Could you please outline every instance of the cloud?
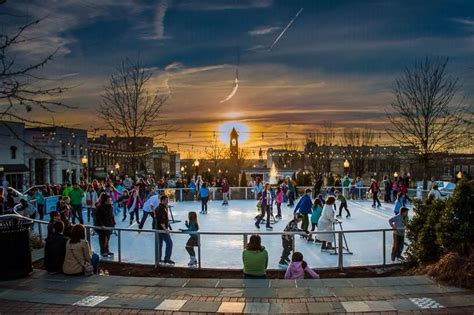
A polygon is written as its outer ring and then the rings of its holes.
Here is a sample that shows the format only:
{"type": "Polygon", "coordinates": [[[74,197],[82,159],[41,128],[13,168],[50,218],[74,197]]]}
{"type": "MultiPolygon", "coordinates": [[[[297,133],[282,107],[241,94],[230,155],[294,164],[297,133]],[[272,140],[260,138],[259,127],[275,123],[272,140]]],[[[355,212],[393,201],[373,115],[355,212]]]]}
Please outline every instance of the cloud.
{"type": "Polygon", "coordinates": [[[280,29],[281,29],[281,27],[275,26],[260,26],[262,27],[258,27],[248,32],[250,36],[257,36],[270,34],[275,32],[280,29]]]}
{"type": "Polygon", "coordinates": [[[176,1],[176,7],[185,10],[202,11],[200,10],[207,11],[230,10],[243,9],[262,8],[266,8],[272,6],[274,0],[208,0],[182,0],[180,1],[176,1]]]}
{"type": "Polygon", "coordinates": [[[154,27],[154,33],[151,35],[147,35],[143,36],[143,39],[161,40],[170,38],[169,36],[165,36],[165,21],[166,13],[169,7],[169,3],[168,0],[160,0],[156,6],[155,10],[154,27]]]}
{"type": "Polygon", "coordinates": [[[452,18],[451,20],[459,24],[466,26],[473,27],[474,25],[474,19],[468,18],[452,18]]]}

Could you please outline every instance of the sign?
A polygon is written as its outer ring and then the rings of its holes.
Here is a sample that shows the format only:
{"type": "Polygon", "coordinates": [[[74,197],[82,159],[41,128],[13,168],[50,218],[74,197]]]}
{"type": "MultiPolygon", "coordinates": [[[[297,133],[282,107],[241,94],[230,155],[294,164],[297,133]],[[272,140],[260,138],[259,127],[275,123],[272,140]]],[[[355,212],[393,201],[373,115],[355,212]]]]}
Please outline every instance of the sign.
{"type": "Polygon", "coordinates": [[[56,209],[57,203],[59,199],[58,196],[51,196],[45,198],[45,214],[48,214],[52,212],[52,211],[56,211],[56,209]]]}

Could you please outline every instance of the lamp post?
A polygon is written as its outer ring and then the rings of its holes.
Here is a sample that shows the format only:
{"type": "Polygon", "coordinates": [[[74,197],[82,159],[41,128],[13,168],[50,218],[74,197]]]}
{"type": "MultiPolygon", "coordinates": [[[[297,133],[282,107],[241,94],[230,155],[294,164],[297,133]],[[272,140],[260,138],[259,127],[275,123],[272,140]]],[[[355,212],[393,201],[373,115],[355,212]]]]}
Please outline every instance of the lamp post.
{"type": "Polygon", "coordinates": [[[88,182],[88,158],[85,154],[81,159],[81,163],[83,164],[83,174],[85,175],[83,175],[86,182],[88,182]]]}
{"type": "Polygon", "coordinates": [[[456,174],[457,181],[456,182],[462,179],[463,178],[463,174],[461,170],[456,174]]]}
{"type": "Polygon", "coordinates": [[[180,177],[184,177],[183,176],[185,170],[184,166],[181,166],[180,170],[181,172],[180,177]]]}
{"type": "Polygon", "coordinates": [[[117,161],[115,165],[116,175],[119,176],[120,175],[120,171],[119,173],[120,167],[120,165],[117,161]]]}
{"type": "Polygon", "coordinates": [[[343,164],[345,173],[347,176],[349,172],[349,170],[350,164],[348,160],[346,158],[343,164]]]}
{"type": "Polygon", "coordinates": [[[196,179],[196,181],[199,173],[199,166],[200,162],[196,159],[194,162],[195,169],[195,173],[196,179]]]}
{"type": "Polygon", "coordinates": [[[393,175],[395,179],[397,179],[399,174],[395,171],[393,175]]]}

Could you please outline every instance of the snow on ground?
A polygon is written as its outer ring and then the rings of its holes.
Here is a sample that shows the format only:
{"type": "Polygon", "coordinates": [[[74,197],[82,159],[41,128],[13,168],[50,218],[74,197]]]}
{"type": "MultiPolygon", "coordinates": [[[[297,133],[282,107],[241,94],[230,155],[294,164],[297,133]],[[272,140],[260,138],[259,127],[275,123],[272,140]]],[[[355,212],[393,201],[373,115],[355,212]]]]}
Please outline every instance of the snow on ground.
{"type": "MultiPolygon", "coordinates": [[[[260,231],[254,225],[256,213],[256,200],[231,200],[228,206],[223,206],[219,200],[210,200],[207,215],[197,214],[201,232],[236,232],[252,234],[258,232],[266,232],[265,225],[261,224],[260,231]]],[[[243,235],[201,235],[201,260],[203,268],[225,268],[238,269],[242,268],[242,261],[241,254],[244,244],[243,235]]],[[[383,263],[383,233],[379,232],[345,233],[349,249],[353,254],[344,254],[344,266],[374,265],[383,263]]],[[[393,214],[393,204],[382,203],[382,207],[377,209],[371,207],[371,201],[363,200],[348,200],[348,207],[351,213],[351,218],[347,219],[343,210],[343,230],[385,229],[390,228],[388,220],[393,214]]],[[[154,233],[131,231],[121,231],[121,255],[122,261],[127,262],[153,264],[155,255],[154,240],[154,233]]],[[[321,252],[319,244],[307,241],[296,236],[296,250],[302,252],[305,259],[312,268],[319,268],[338,267],[338,256],[327,252],[321,252]]],[[[184,222],[189,211],[200,212],[202,203],[195,201],[185,201],[183,202],[171,202],[174,218],[182,222],[172,224],[172,230],[185,229],[184,222]]],[[[269,254],[269,269],[277,269],[282,249],[281,235],[262,235],[262,242],[269,254]]],[[[176,262],[176,266],[187,266],[189,256],[184,247],[189,237],[187,234],[172,234],[173,246],[172,260],[176,262]]],[[[293,209],[282,204],[283,219],[273,225],[273,232],[282,231],[293,215],[293,209]]],[[[123,213],[116,215],[117,227],[137,229],[138,225],[134,223],[129,226],[129,217],[122,222],[123,213]]],[[[386,263],[391,263],[390,258],[392,243],[392,231],[386,231],[386,263]]],[[[115,253],[114,260],[118,260],[118,235],[111,235],[110,250],[115,253]]],[[[93,250],[99,253],[98,236],[93,236],[91,241],[93,250]]],[[[144,228],[151,229],[152,220],[149,216],[144,228]]],[[[276,216],[276,206],[274,212],[276,216]]]]}

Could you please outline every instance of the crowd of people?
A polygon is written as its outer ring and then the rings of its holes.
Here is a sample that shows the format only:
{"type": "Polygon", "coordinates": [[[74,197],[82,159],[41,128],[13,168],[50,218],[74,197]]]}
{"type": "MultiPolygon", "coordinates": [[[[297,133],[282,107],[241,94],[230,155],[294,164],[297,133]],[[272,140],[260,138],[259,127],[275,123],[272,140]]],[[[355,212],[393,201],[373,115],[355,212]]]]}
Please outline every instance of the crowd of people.
{"type": "MultiPolygon", "coordinates": [[[[35,207],[23,198],[16,205],[10,188],[0,189],[0,202],[1,210],[14,208],[17,213],[27,217],[43,219],[45,214],[45,198],[52,196],[59,196],[55,211],[49,213],[50,219],[45,249],[45,266],[48,271],[59,271],[68,274],[89,274],[97,271],[100,258],[104,259],[115,256],[109,249],[109,240],[116,224],[116,217],[121,217],[123,222],[128,219],[130,224],[137,222],[139,231],[143,228],[148,216],[152,217],[152,228],[159,231],[158,236],[159,260],[162,264],[175,265],[171,259],[173,246],[169,216],[168,196],[161,189],[168,187],[168,182],[163,180],[156,182],[151,178],[139,178],[135,181],[128,177],[113,180],[107,177],[102,181],[94,180],[90,183],[84,182],[61,185],[47,185],[39,186],[31,190],[31,198],[35,200],[35,207]],[[99,237],[100,256],[92,252],[90,246],[85,237],[84,225],[86,221],[96,227],[93,232],[99,237]]],[[[394,230],[392,260],[401,259],[404,241],[404,228],[408,210],[405,203],[412,202],[407,193],[409,176],[401,177],[392,180],[385,176],[382,190],[375,178],[371,178],[370,187],[365,187],[360,177],[353,180],[346,176],[334,178],[334,186],[326,189],[322,187],[323,182],[317,181],[313,189],[307,189],[299,199],[296,181],[288,177],[283,179],[276,185],[265,183],[258,177],[250,181],[249,186],[257,199],[257,208],[259,212],[256,218],[255,226],[259,229],[261,223],[265,223],[268,230],[272,230],[272,223],[282,219],[282,204],[293,207],[293,217],[284,228],[284,232],[298,232],[309,242],[321,243],[321,251],[335,249],[334,226],[342,220],[343,209],[348,220],[351,216],[347,200],[372,197],[374,207],[379,207],[381,203],[378,197],[383,193],[383,201],[387,203],[394,201],[394,217],[390,219],[389,224],[394,230]],[[277,216],[273,216],[273,206],[276,206],[277,216]],[[335,207],[339,201],[339,210],[335,207]]],[[[279,265],[287,268],[288,277],[299,277],[306,272],[313,277],[317,276],[303,260],[301,253],[293,252],[294,234],[282,234],[282,252],[279,265]],[[293,251],[292,259],[288,258],[293,251]]],[[[264,277],[263,266],[268,266],[268,256],[257,235],[253,235],[243,255],[244,273],[250,277],[264,277]]],[[[190,259],[188,266],[197,267],[195,248],[200,245],[197,234],[199,230],[198,214],[191,210],[185,223],[186,228],[180,230],[190,235],[185,247],[190,259]]],[[[201,214],[205,215],[209,212],[207,205],[210,195],[209,188],[216,184],[204,180],[199,176],[189,183],[195,199],[201,200],[201,214]]],[[[225,178],[218,182],[222,190],[223,206],[229,205],[229,183],[225,178]]],[[[442,197],[437,185],[433,185],[429,195],[431,200],[442,197]]],[[[178,180],[174,183],[179,189],[184,182],[178,180]]]]}

